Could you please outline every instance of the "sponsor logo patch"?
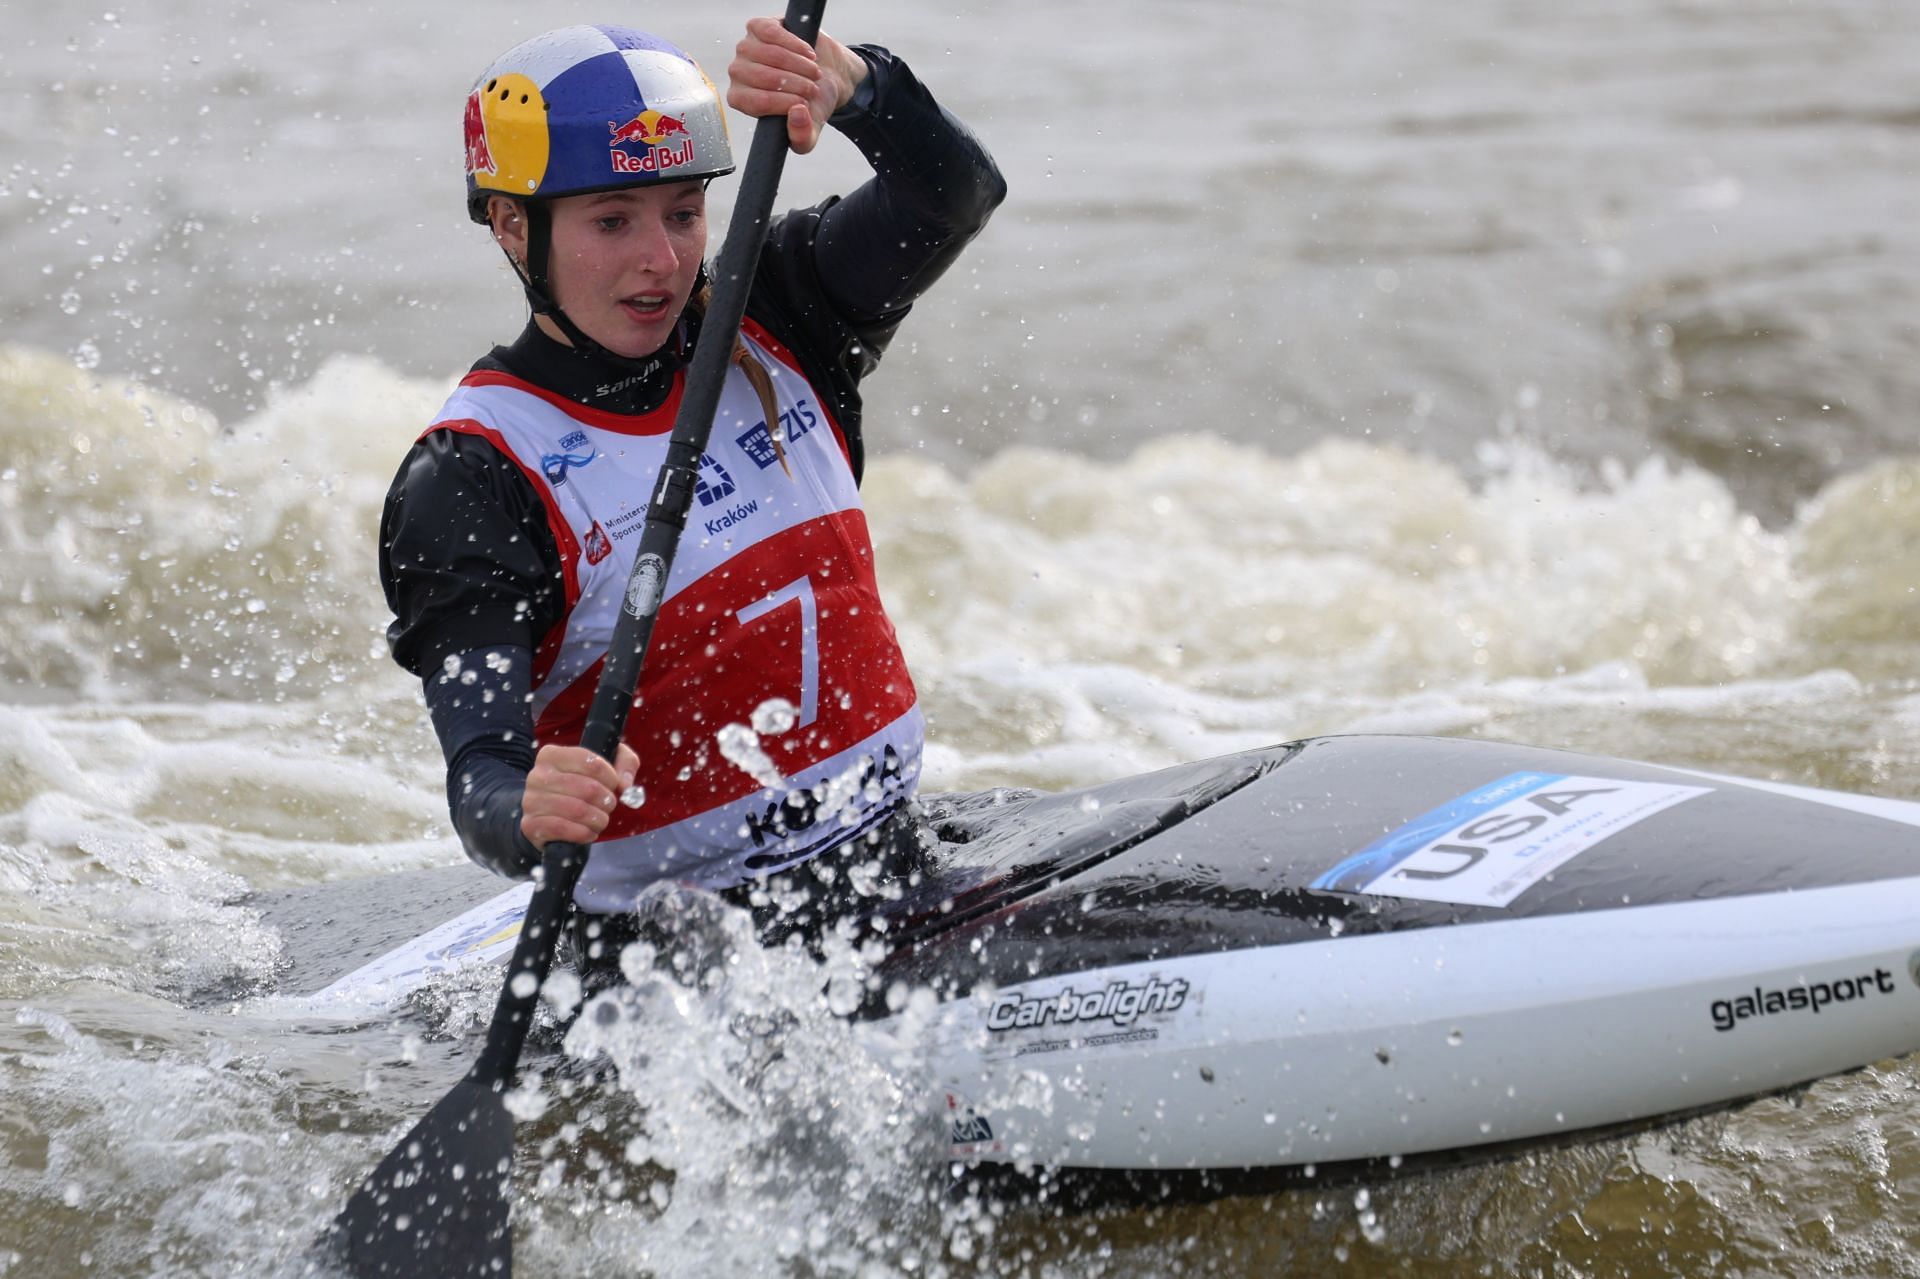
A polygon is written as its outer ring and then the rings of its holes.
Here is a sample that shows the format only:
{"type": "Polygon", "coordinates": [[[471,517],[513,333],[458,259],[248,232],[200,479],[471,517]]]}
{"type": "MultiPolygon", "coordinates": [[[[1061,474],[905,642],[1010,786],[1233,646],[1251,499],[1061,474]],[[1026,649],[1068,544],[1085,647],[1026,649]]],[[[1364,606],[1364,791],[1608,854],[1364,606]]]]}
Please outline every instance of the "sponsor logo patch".
{"type": "MultiPolygon", "coordinates": [[[[818,787],[797,790],[766,806],[761,813],[747,812],[744,825],[756,848],[764,848],[769,840],[781,840],[789,835],[811,829],[821,819],[834,783],[830,781],[818,787]]],[[[884,792],[899,786],[903,771],[902,760],[893,745],[887,744],[880,762],[866,758],[853,793],[862,796],[877,782],[884,792]]],[[[790,850],[773,854],[757,853],[745,859],[745,868],[756,872],[776,867],[792,859],[790,850]]]]}
{"type": "Polygon", "coordinates": [[[584,549],[585,557],[590,564],[597,564],[604,560],[612,551],[612,543],[605,531],[596,520],[590,529],[585,540],[584,549]]]}
{"type": "Polygon", "coordinates": [[[1609,837],[1667,808],[1711,791],[1707,787],[1530,772],[1515,772],[1428,812],[1370,844],[1314,880],[1311,887],[1329,891],[1503,907],[1564,863],[1609,837]]]}
{"type": "Polygon", "coordinates": [[[665,580],[665,563],[659,555],[650,553],[639,557],[629,578],[626,596],[627,613],[637,618],[644,618],[656,611],[661,601],[665,580]]]}
{"type": "Polygon", "coordinates": [[[648,108],[625,122],[610,121],[610,163],[614,173],[635,174],[662,172],[692,163],[695,157],[695,146],[691,135],[682,119],[648,108]]]}
{"type": "Polygon", "coordinates": [[[585,468],[597,459],[597,450],[590,447],[585,433],[576,431],[569,434],[558,442],[557,451],[543,454],[541,460],[541,469],[550,485],[557,487],[566,484],[569,470],[585,468]]]}
{"type": "MultiPolygon", "coordinates": [[[[777,464],[778,458],[767,423],[762,421],[736,438],[736,443],[759,468],[764,470],[777,464]]],[[[778,416],[785,443],[791,444],[808,434],[819,422],[819,417],[810,401],[803,397],[778,416]]]]}
{"type": "Polygon", "coordinates": [[[952,1142],[956,1145],[968,1145],[993,1141],[993,1131],[990,1124],[986,1118],[968,1110],[954,1118],[951,1131],[952,1142]]]}
{"type": "Polygon", "coordinates": [[[498,168],[493,158],[486,133],[481,91],[477,88],[470,93],[466,103],[463,124],[466,158],[466,169],[469,174],[486,173],[490,175],[497,174],[498,168]]]}
{"type": "Polygon", "coordinates": [[[744,521],[760,509],[757,500],[750,500],[737,505],[714,519],[704,521],[704,528],[709,536],[716,536],[722,532],[744,521]]]}
{"type": "Polygon", "coordinates": [[[1166,982],[1151,976],[1143,982],[1116,980],[1099,989],[1085,990],[1070,986],[1044,995],[1030,996],[1017,991],[1000,994],[990,1004],[986,1019],[988,1030],[997,1033],[1027,1028],[1082,1026],[1098,1029],[1101,1022],[1119,1028],[1131,1027],[1138,1018],[1181,1009],[1188,997],[1191,983],[1179,977],[1166,982]]]}
{"type": "Polygon", "coordinates": [[[991,1123],[970,1104],[952,1093],[946,1093],[946,1101],[951,1123],[950,1134],[951,1153],[957,1157],[969,1157],[992,1153],[1004,1153],[1006,1142],[995,1137],[991,1123]]]}
{"type": "Polygon", "coordinates": [[[719,462],[709,454],[702,454],[699,476],[695,488],[695,494],[702,506],[710,506],[730,496],[738,489],[731,476],[719,462]]]}
{"type": "Polygon", "coordinates": [[[1723,1033],[1734,1030],[1740,1022],[1785,1013],[1810,1012],[1817,1015],[1827,1007],[1896,992],[1897,987],[1891,971],[1877,967],[1872,973],[1830,981],[1823,981],[1777,989],[1755,988],[1738,996],[1712,1001],[1709,1010],[1715,1030],[1723,1033]]]}

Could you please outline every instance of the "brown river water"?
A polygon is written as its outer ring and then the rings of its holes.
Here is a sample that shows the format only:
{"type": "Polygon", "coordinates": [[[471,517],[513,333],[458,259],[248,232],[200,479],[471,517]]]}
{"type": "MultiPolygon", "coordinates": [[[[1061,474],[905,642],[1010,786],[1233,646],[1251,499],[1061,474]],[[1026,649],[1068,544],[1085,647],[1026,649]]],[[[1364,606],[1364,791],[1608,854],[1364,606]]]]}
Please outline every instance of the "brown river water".
{"type": "MultiPolygon", "coordinates": [[[[898,50],[1002,160],[1012,193],[991,227],[911,320],[872,386],[866,490],[886,593],[930,721],[927,787],[1071,786],[1319,732],[1380,731],[1492,737],[1914,799],[1920,781],[1920,7],[1896,3],[1376,4],[1347,8],[1209,0],[1175,6],[835,0],[827,29],[898,50]]],[[[520,321],[496,253],[461,217],[454,121],[471,77],[492,54],[544,25],[625,17],[581,6],[268,5],[143,0],[10,15],[0,128],[0,828],[0,1276],[297,1274],[300,1252],[365,1171],[470,1058],[492,992],[451,982],[407,1015],[347,1028],[306,1023],[281,1000],[295,931],[354,931],[326,906],[325,884],[459,863],[418,690],[385,657],[372,535],[392,467],[464,365],[520,321]],[[294,921],[267,903],[312,888],[294,921]]],[[[1469,1169],[1190,1206],[1065,1217],[946,1198],[914,1085],[857,1056],[803,971],[766,960],[753,989],[806,1010],[789,1073],[730,1099],[704,1089],[700,1010],[664,1016],[627,1051],[653,1123],[638,1162],[599,1104],[559,1097],[523,1140],[519,1268],[529,1275],[1183,1275],[1902,1276],[1920,1274],[1920,1070],[1906,1058],[1682,1125],[1469,1169]]],[[[719,75],[743,9],[657,20],[719,75]]],[[[787,171],[796,204],[858,180],[859,158],[841,143],[787,171]]]]}

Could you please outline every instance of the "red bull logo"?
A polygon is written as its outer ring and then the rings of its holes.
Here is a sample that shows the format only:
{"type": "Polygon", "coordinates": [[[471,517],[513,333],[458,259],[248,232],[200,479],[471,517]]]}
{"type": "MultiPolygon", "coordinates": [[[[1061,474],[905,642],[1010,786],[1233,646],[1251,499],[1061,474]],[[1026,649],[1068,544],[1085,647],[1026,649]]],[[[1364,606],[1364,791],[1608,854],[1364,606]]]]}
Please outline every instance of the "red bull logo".
{"type": "Polygon", "coordinates": [[[624,123],[610,122],[610,158],[614,172],[629,174],[661,172],[691,163],[695,156],[695,147],[690,133],[682,120],[648,108],[624,123]],[[645,149],[636,154],[623,148],[637,143],[645,149]],[[672,145],[675,138],[679,138],[678,145],[672,145]]]}
{"type": "Polygon", "coordinates": [[[499,172],[492,157],[487,138],[480,91],[476,89],[467,99],[464,115],[464,129],[467,173],[474,174],[482,172],[493,174],[499,172]]]}

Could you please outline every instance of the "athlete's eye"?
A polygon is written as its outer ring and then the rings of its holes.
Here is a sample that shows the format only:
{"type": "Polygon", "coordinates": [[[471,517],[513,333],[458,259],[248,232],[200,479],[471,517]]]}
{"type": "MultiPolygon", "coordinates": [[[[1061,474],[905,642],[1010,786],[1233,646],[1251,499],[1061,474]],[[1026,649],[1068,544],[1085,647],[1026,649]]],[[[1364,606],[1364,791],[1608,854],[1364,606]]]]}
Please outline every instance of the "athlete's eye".
{"type": "Polygon", "coordinates": [[[595,220],[595,226],[604,232],[613,232],[622,228],[627,221],[623,215],[606,215],[595,220]]]}
{"type": "Polygon", "coordinates": [[[701,216],[700,211],[692,209],[675,210],[670,216],[670,220],[678,227],[689,227],[697,223],[701,216]]]}

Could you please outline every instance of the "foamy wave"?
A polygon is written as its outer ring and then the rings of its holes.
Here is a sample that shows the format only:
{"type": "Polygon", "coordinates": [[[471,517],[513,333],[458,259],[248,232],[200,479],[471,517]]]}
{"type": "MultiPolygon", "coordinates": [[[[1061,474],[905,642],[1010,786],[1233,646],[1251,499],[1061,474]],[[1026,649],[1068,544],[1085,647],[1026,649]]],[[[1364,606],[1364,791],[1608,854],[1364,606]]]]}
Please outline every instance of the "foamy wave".
{"type": "MultiPolygon", "coordinates": [[[[1652,461],[1587,479],[1522,446],[1487,451],[1491,478],[1476,485],[1447,463],[1389,448],[1333,439],[1285,458],[1209,436],[1165,438],[1116,463],[1030,447],[1007,450],[965,476],[909,455],[879,455],[865,485],[884,591],[931,719],[930,784],[1071,784],[1310,733],[1392,723],[1481,732],[1522,715],[1499,688],[1528,680],[1546,703],[1592,670],[1627,669],[1654,691],[1787,680],[1834,668],[1870,679],[1907,668],[1920,611],[1920,461],[1888,462],[1838,481],[1785,530],[1763,528],[1713,475],[1652,461]]],[[[229,431],[204,412],[129,385],[100,381],[55,357],[11,347],[0,356],[0,392],[13,412],[0,426],[15,459],[0,480],[0,553],[25,568],[17,604],[0,615],[0,669],[24,684],[101,696],[215,694],[264,704],[372,706],[374,715],[324,725],[350,756],[398,755],[416,792],[401,806],[438,809],[437,763],[409,681],[386,660],[373,552],[380,503],[393,469],[445,388],[399,377],[373,360],[336,360],[229,431]]],[[[340,838],[355,779],[313,775],[263,795],[262,836],[340,838]]],[[[210,797],[248,812],[245,795],[210,797]]]]}
{"type": "Polygon", "coordinates": [[[273,699],[358,677],[380,658],[383,615],[372,565],[378,506],[394,466],[441,393],[361,359],[331,361],[304,387],[274,396],[264,411],[226,430],[207,412],[130,383],[96,377],[49,353],[7,346],[0,356],[0,553],[18,572],[8,583],[16,607],[0,617],[0,673],[17,683],[78,690],[95,696],[180,689],[273,699]]]}

